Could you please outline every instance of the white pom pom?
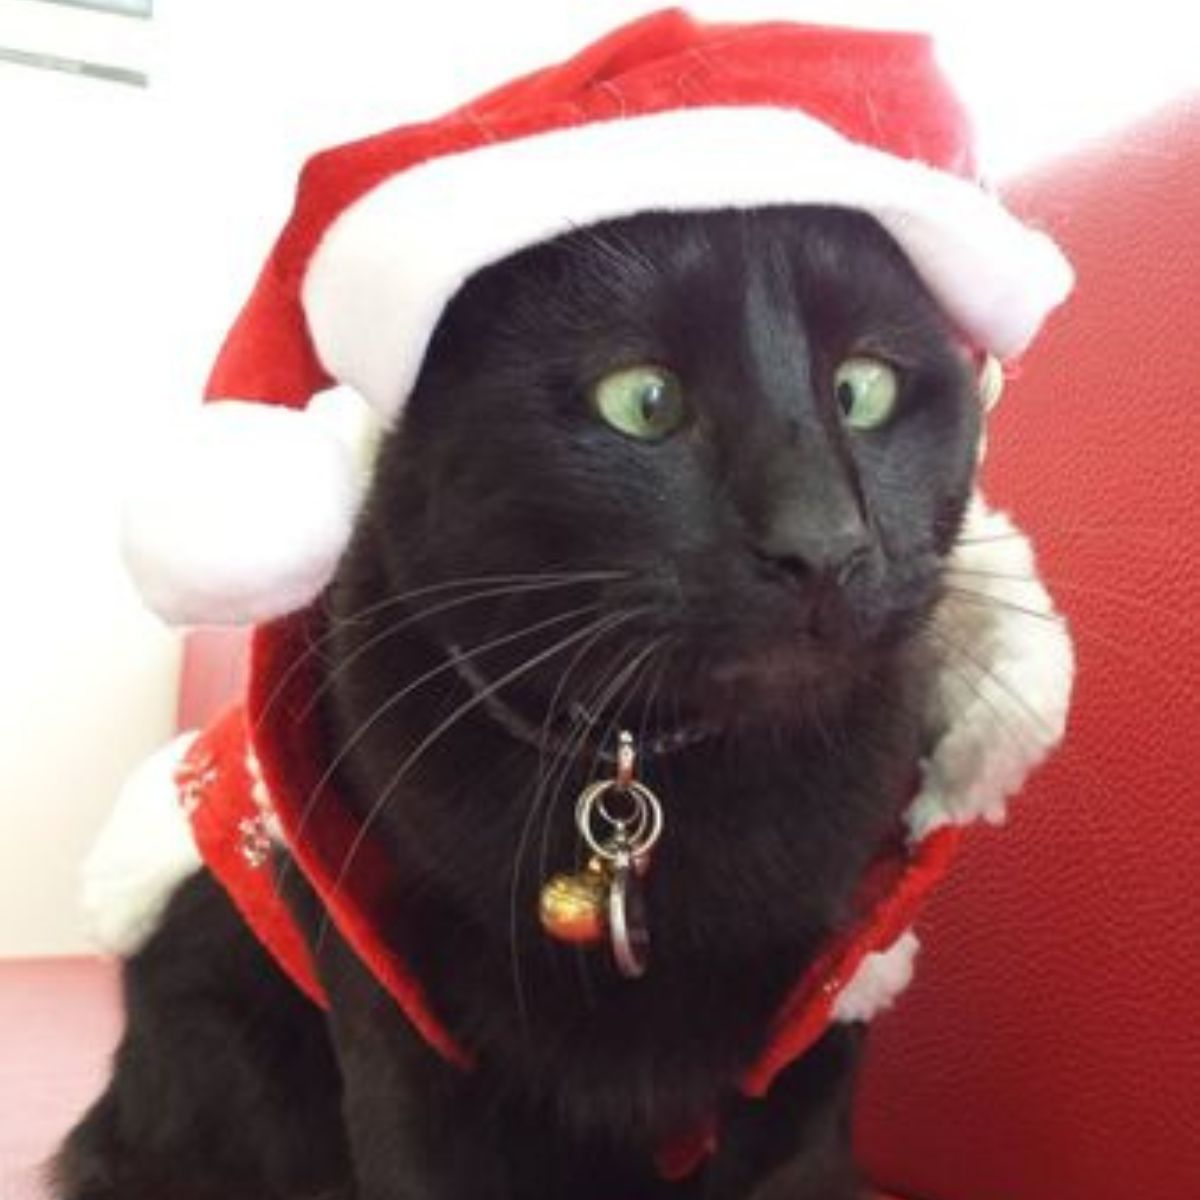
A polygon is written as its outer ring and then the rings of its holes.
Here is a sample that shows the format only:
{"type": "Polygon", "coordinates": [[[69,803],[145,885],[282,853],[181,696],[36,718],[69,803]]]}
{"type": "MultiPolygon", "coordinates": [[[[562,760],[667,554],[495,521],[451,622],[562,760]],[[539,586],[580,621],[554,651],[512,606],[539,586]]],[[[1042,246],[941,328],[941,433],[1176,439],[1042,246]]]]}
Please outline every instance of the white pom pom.
{"type": "Polygon", "coordinates": [[[271,405],[220,400],[198,409],[147,456],[129,487],[123,514],[123,549],[128,566],[147,604],[173,624],[249,624],[293,611],[310,601],[329,580],[349,539],[360,496],[360,482],[347,446],[304,412],[271,405]]]}
{"type": "Polygon", "coordinates": [[[868,1021],[891,1006],[899,995],[908,987],[914,974],[915,958],[921,944],[910,929],[904,933],[886,950],[867,955],[839,995],[833,1007],[833,1018],[839,1022],[846,1023],[868,1021]]]}
{"type": "Polygon", "coordinates": [[[104,951],[121,955],[133,954],[156,928],[172,892],[181,881],[203,864],[192,837],[189,820],[181,808],[174,774],[196,738],[195,732],[181,735],[141,764],[125,783],[116,806],[86,858],[82,870],[82,906],[90,938],[104,951]]]}
{"type": "Polygon", "coordinates": [[[906,818],[915,841],[946,823],[967,824],[981,817],[995,824],[1003,820],[1007,801],[1064,736],[1074,676],[1074,651],[1068,628],[1038,576],[1030,542],[1003,513],[989,511],[978,495],[971,505],[962,537],[948,561],[951,582],[966,591],[950,590],[934,615],[935,646],[941,659],[938,685],[930,699],[927,726],[938,739],[922,768],[922,787],[906,818]]]}

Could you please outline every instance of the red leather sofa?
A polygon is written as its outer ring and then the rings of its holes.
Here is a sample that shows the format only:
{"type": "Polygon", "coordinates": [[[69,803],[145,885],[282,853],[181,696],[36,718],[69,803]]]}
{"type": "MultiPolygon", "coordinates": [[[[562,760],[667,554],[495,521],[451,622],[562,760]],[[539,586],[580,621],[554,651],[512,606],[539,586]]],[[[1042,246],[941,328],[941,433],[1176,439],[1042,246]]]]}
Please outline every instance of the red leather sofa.
{"type": "MultiPolygon", "coordinates": [[[[861,1157],[886,1200],[1200,1200],[1200,629],[1194,611],[1200,596],[1200,94],[1012,189],[1014,205],[1055,233],[1080,274],[1076,297],[1054,321],[993,419],[988,493],[1033,532],[1046,575],[1076,634],[1080,675],[1067,746],[1016,802],[1008,830],[973,834],[962,860],[920,923],[925,948],[913,988],[875,1028],[857,1125],[861,1157]]],[[[97,1085],[117,1023],[111,976],[76,963],[0,969],[0,1197],[34,1196],[33,1176],[6,1163],[29,1162],[97,1085]]],[[[198,725],[235,689],[241,671],[239,640],[206,633],[189,643],[180,707],[181,727],[198,725]]]]}
{"type": "Polygon", "coordinates": [[[1199,94],[1016,187],[1010,199],[1063,243],[1078,271],[1077,293],[1044,336],[994,418],[988,492],[1033,531],[1043,568],[1076,636],[1080,672],[1066,747],[1013,805],[1008,830],[979,833],[921,924],[924,952],[913,988],[876,1030],[858,1125],[861,1154],[876,1182],[907,1200],[1200,1200],[1200,575],[1200,101],[1199,94]]]}

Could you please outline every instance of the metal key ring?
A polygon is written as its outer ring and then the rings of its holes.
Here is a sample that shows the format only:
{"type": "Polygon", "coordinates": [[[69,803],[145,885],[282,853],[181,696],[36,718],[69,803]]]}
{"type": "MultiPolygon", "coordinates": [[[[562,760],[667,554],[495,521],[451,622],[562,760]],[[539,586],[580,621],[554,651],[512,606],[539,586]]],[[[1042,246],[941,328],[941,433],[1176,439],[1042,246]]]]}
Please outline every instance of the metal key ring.
{"type": "Polygon", "coordinates": [[[606,861],[613,862],[622,850],[636,859],[648,854],[660,837],[663,827],[663,815],[661,803],[652,791],[644,785],[635,781],[622,790],[615,781],[608,780],[592,784],[582,792],[577,803],[576,822],[580,835],[592,851],[606,861]],[[604,796],[612,790],[620,790],[634,798],[638,805],[637,822],[630,828],[627,823],[616,822],[600,808],[604,796]],[[601,840],[592,828],[592,817],[596,812],[620,834],[618,844],[601,840]]]}

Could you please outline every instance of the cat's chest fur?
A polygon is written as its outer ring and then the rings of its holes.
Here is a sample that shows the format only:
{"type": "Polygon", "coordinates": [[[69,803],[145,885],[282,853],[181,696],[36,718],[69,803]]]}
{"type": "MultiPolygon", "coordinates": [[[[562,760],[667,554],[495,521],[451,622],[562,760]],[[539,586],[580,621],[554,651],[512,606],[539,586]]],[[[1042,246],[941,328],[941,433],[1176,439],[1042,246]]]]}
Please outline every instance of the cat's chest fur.
{"type": "MultiPolygon", "coordinates": [[[[537,919],[538,892],[550,873],[580,862],[573,813],[577,793],[589,779],[612,774],[590,747],[569,764],[519,743],[485,714],[473,712],[427,749],[377,820],[395,872],[384,926],[451,1030],[478,1055],[481,1073],[521,1106],[549,1111],[572,1133],[654,1145],[710,1116],[762,1046],[781,1003],[847,910],[864,869],[910,796],[919,747],[913,677],[896,661],[865,680],[827,724],[806,734],[780,730],[732,742],[719,735],[642,765],[644,779],[662,799],[667,825],[645,882],[652,965],[641,980],[621,979],[606,945],[579,949],[550,939],[537,919]]],[[[334,750],[359,735],[341,773],[349,803],[366,813],[446,711],[472,697],[460,683],[437,704],[401,703],[361,731],[396,688],[386,671],[338,688],[326,714],[334,750]]],[[[406,648],[413,675],[426,668],[431,652],[414,640],[406,648]]]]}

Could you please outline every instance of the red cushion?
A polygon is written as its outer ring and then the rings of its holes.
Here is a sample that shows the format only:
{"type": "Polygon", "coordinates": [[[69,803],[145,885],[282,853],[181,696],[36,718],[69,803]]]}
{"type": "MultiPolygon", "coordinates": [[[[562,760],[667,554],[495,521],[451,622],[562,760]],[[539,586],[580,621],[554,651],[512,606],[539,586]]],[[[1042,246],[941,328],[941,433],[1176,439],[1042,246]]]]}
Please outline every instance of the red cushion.
{"type": "Polygon", "coordinates": [[[1067,747],[1018,802],[1008,831],[980,833],[922,925],[926,950],[915,988],[877,1030],[861,1110],[861,1153],[879,1184],[923,1200],[1194,1200],[1200,1195],[1200,700],[1200,350],[1200,96],[1014,190],[1014,202],[1063,242],[1080,272],[1076,298],[1051,329],[1001,407],[993,431],[990,493],[1035,532],[1044,568],[1076,634],[1081,677],[1067,747]]]}
{"type": "Polygon", "coordinates": [[[242,692],[248,670],[248,638],[245,630],[212,628],[192,631],[185,641],[177,716],[178,728],[185,731],[205,727],[242,692]]]}
{"type": "Polygon", "coordinates": [[[0,1200],[38,1200],[49,1195],[43,1184],[43,1166],[65,1133],[100,1092],[108,1072],[108,1060],[116,1042],[121,1020],[115,964],[91,959],[48,959],[0,961],[0,1200]]]}

